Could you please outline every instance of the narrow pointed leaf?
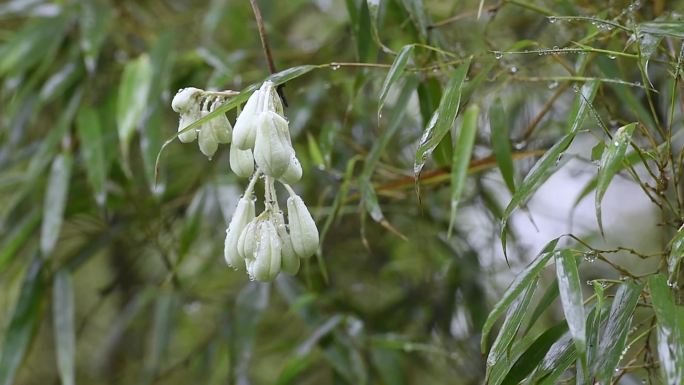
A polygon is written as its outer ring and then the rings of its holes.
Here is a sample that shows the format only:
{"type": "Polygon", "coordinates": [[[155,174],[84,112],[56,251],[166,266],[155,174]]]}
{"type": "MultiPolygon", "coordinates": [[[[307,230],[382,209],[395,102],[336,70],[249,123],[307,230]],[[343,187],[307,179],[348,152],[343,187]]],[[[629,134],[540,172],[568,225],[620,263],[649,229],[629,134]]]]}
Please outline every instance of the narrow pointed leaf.
{"type": "Polygon", "coordinates": [[[666,277],[662,275],[657,275],[649,278],[648,283],[651,295],[651,300],[657,319],[657,350],[660,361],[660,366],[664,376],[666,385],[674,385],[684,383],[684,329],[681,327],[682,323],[679,318],[682,313],[682,306],[676,306],[670,287],[668,287],[666,277]]]}
{"type": "Polygon", "coordinates": [[[575,138],[575,133],[572,132],[567,134],[546,152],[535,164],[513,195],[508,205],[504,211],[500,235],[504,252],[506,254],[506,236],[508,220],[515,209],[526,202],[534,193],[558,168],[559,160],[575,138]]]}
{"type": "Polygon", "coordinates": [[[455,144],[451,169],[451,210],[448,234],[450,236],[454,223],[458,206],[466,181],[468,169],[477,131],[477,127],[479,112],[479,107],[476,105],[472,105],[464,113],[462,126],[455,144]]]}
{"type": "Polygon", "coordinates": [[[598,383],[599,385],[610,384],[612,378],[619,363],[626,342],[627,334],[630,328],[634,311],[642,289],[642,286],[632,281],[627,281],[620,285],[615,295],[606,326],[601,337],[597,355],[592,367],[592,373],[594,377],[591,383],[598,383]]]}
{"type": "Polygon", "coordinates": [[[269,302],[269,284],[251,283],[240,292],[236,300],[233,321],[231,325],[230,353],[233,381],[230,383],[246,383],[250,361],[258,324],[262,314],[269,302]]]}
{"type": "Polygon", "coordinates": [[[10,317],[10,321],[5,334],[0,352],[0,385],[13,385],[16,372],[24,358],[37,325],[40,302],[44,287],[42,280],[43,262],[42,258],[36,257],[28,268],[14,309],[10,317]]]}
{"type": "Polygon", "coordinates": [[[555,259],[558,284],[564,314],[568,324],[569,329],[575,343],[576,349],[584,358],[586,342],[586,316],[583,301],[582,291],[575,252],[568,249],[564,249],[556,252],[555,259]]]}
{"type": "Polygon", "coordinates": [[[122,76],[119,88],[117,107],[117,124],[122,156],[122,163],[128,168],[128,160],[130,144],[136,129],[146,108],[153,72],[148,54],[144,54],[126,64],[122,76]]]}
{"type": "Polygon", "coordinates": [[[681,261],[684,256],[684,226],[682,226],[670,242],[669,249],[670,247],[670,253],[668,259],[668,268],[669,276],[674,279],[679,265],[681,261]]]}
{"type": "Polygon", "coordinates": [[[508,188],[511,193],[515,193],[515,173],[512,156],[511,145],[509,135],[509,123],[501,99],[497,99],[490,108],[489,113],[491,132],[491,139],[492,149],[499,169],[508,188]]]}
{"type": "Polygon", "coordinates": [[[604,234],[601,211],[601,203],[607,189],[616,173],[622,168],[622,161],[626,151],[637,123],[632,123],[618,129],[612,139],[612,141],[603,152],[598,173],[595,201],[596,215],[601,234],[604,234]]]}
{"type": "Polygon", "coordinates": [[[568,115],[567,128],[567,133],[577,133],[581,127],[590,109],[598,88],[599,82],[594,80],[586,83],[577,91],[577,97],[576,97],[571,110],[568,115]]]}
{"type": "Polygon", "coordinates": [[[562,322],[557,325],[548,329],[537,338],[514,363],[501,383],[503,385],[514,385],[518,384],[541,363],[551,346],[559,340],[568,330],[568,326],[566,322],[562,322]]]}
{"type": "Polygon", "coordinates": [[[80,149],[89,183],[95,193],[96,202],[101,206],[105,204],[105,184],[106,176],[102,130],[97,112],[93,108],[87,107],[83,107],[79,112],[77,116],[77,125],[80,143],[80,149]]]}
{"type": "Polygon", "coordinates": [[[52,252],[58,240],[64,217],[64,212],[67,201],[67,197],[73,160],[71,154],[67,152],[63,152],[54,159],[46,188],[47,188],[44,200],[41,232],[40,249],[43,256],[49,256],[52,252]]]}
{"type": "Polygon", "coordinates": [[[97,61],[101,47],[106,38],[114,16],[114,10],[108,1],[101,1],[95,0],[89,1],[81,2],[81,14],[79,19],[80,27],[80,47],[83,53],[84,61],[88,72],[95,73],[97,61]]]}
{"type": "Polygon", "coordinates": [[[451,128],[458,113],[463,83],[470,66],[470,58],[455,70],[445,89],[446,90],[437,109],[428,123],[423,133],[415,156],[414,173],[416,180],[418,184],[420,174],[426,162],[434,150],[451,128]]]}
{"type": "Polygon", "coordinates": [[[553,255],[553,251],[558,243],[558,237],[547,244],[540,254],[520,273],[516,277],[509,287],[501,297],[488,316],[482,328],[481,349],[483,353],[487,351],[487,340],[489,333],[497,320],[501,317],[511,304],[532,281],[536,280],[539,274],[553,255]]]}
{"type": "Polygon", "coordinates": [[[53,294],[53,304],[52,308],[53,316],[57,362],[61,381],[63,385],[73,385],[75,382],[75,346],[76,342],[75,331],[75,311],[73,287],[70,272],[66,270],[60,270],[54,275],[53,294]]]}
{"type": "Polygon", "coordinates": [[[532,385],[540,384],[547,385],[557,384],[557,380],[575,361],[577,356],[572,337],[568,331],[550,347],[541,362],[525,384],[532,385]]]}
{"type": "Polygon", "coordinates": [[[378,116],[380,116],[387,97],[392,86],[396,81],[400,79],[404,72],[407,63],[413,52],[414,46],[412,45],[405,45],[396,57],[383,83],[379,99],[378,116]]]}
{"type": "Polygon", "coordinates": [[[541,315],[551,307],[551,305],[556,299],[559,295],[559,291],[558,282],[554,280],[551,286],[547,288],[543,297],[539,301],[528,321],[528,325],[524,333],[527,334],[534,325],[541,315]]]}

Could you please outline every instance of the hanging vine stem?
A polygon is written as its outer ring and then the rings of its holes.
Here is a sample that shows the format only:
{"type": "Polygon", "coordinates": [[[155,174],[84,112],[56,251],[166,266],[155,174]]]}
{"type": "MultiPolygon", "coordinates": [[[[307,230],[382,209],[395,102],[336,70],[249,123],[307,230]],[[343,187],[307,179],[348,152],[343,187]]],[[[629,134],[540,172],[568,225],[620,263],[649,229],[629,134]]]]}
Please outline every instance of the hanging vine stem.
{"type": "MultiPolygon", "coordinates": [[[[253,11],[260,39],[269,70],[270,74],[274,74],[277,72],[268,40],[264,24],[263,19],[257,0],[250,0],[251,7],[253,11]]],[[[288,104],[283,91],[283,85],[278,85],[276,89],[278,94],[282,100],[284,105],[288,108],[288,104]]]]}

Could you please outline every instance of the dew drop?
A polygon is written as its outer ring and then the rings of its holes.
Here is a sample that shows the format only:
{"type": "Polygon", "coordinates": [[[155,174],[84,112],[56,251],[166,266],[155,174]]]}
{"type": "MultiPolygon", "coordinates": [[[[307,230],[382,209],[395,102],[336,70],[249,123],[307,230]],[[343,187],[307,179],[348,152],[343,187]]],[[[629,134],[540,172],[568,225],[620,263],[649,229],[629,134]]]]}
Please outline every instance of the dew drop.
{"type": "Polygon", "coordinates": [[[509,70],[511,74],[514,74],[518,72],[518,68],[515,66],[511,66],[509,70]]]}
{"type": "Polygon", "coordinates": [[[612,60],[615,60],[616,58],[616,56],[614,55],[608,55],[608,58],[612,60]]]}
{"type": "Polygon", "coordinates": [[[554,23],[558,20],[557,19],[555,16],[550,16],[546,19],[548,19],[549,23],[553,24],[554,23]]]}
{"type": "Polygon", "coordinates": [[[337,70],[341,68],[341,65],[338,63],[333,62],[333,63],[330,64],[331,69],[333,70],[337,70]]]}
{"type": "Polygon", "coordinates": [[[554,80],[555,81],[550,82],[548,85],[548,89],[554,89],[558,87],[558,82],[554,80]]]}
{"type": "Polygon", "coordinates": [[[598,257],[598,255],[594,252],[588,252],[584,254],[584,260],[590,263],[591,263],[595,262],[598,257]]]}
{"type": "Polygon", "coordinates": [[[559,50],[560,49],[559,46],[555,45],[554,47],[553,45],[553,50],[559,50]]]}
{"type": "Polygon", "coordinates": [[[500,51],[495,51],[494,54],[495,58],[498,60],[502,59],[503,55],[504,54],[500,51]]]}

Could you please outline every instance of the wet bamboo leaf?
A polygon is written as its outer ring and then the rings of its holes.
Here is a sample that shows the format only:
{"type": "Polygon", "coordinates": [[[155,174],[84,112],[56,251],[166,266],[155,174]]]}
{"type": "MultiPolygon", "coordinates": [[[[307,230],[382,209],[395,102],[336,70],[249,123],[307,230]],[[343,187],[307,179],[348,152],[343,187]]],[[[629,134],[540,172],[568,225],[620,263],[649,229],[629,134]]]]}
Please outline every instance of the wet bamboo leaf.
{"type": "Polygon", "coordinates": [[[230,354],[233,379],[234,383],[242,383],[247,380],[247,376],[254,342],[256,336],[257,326],[264,310],[267,306],[269,301],[269,284],[251,283],[240,292],[235,303],[235,309],[233,313],[233,321],[231,327],[230,354]]]}
{"type": "Polygon", "coordinates": [[[544,358],[546,353],[550,350],[551,346],[555,343],[569,330],[566,322],[562,322],[548,329],[537,338],[525,351],[517,360],[508,372],[506,376],[501,383],[503,385],[514,385],[518,384],[530,373],[531,373],[544,358]]]}
{"type": "Polygon", "coordinates": [[[122,163],[126,169],[130,170],[128,162],[130,143],[146,108],[153,74],[153,70],[150,63],[150,58],[146,53],[127,63],[123,72],[120,83],[117,104],[117,124],[122,157],[122,163]]]}
{"type": "Polygon", "coordinates": [[[632,123],[619,128],[612,139],[612,141],[606,148],[602,155],[599,168],[598,175],[595,201],[596,215],[600,231],[603,236],[604,233],[601,211],[601,203],[607,189],[616,173],[622,168],[622,162],[627,148],[631,140],[632,135],[637,123],[632,123]]]}
{"type": "Polygon", "coordinates": [[[527,327],[523,334],[527,334],[534,325],[541,315],[551,307],[551,305],[556,299],[559,295],[559,291],[558,282],[554,280],[554,281],[550,287],[546,289],[544,296],[540,299],[532,314],[529,319],[527,327]]]}
{"type": "Polygon", "coordinates": [[[41,235],[40,248],[42,255],[46,257],[51,254],[58,240],[64,217],[64,213],[67,202],[71,171],[73,160],[72,155],[66,151],[54,158],[50,172],[43,206],[43,216],[41,230],[41,235]]]}
{"type": "Polygon", "coordinates": [[[382,110],[391,87],[396,81],[400,79],[404,72],[406,66],[413,53],[414,45],[405,45],[396,57],[383,83],[379,99],[378,116],[379,118],[382,114],[382,110]]]}
{"type": "Polygon", "coordinates": [[[79,112],[77,118],[77,125],[80,143],[80,149],[89,182],[95,193],[95,198],[98,205],[103,206],[106,199],[105,185],[106,179],[106,174],[102,130],[97,112],[93,108],[87,107],[83,107],[79,112]]]}
{"type": "Polygon", "coordinates": [[[576,356],[573,339],[569,332],[567,332],[551,346],[546,354],[526,383],[527,385],[538,384],[548,385],[557,384],[557,379],[575,362],[576,356]]]}
{"type": "Polygon", "coordinates": [[[470,60],[468,60],[457,68],[446,86],[446,90],[437,109],[428,123],[420,140],[418,148],[416,152],[414,167],[414,174],[418,185],[420,174],[426,162],[434,150],[451,128],[458,113],[461,96],[461,89],[470,65],[470,60]]]}
{"type": "Polygon", "coordinates": [[[489,113],[491,132],[492,149],[496,159],[499,169],[508,188],[511,193],[515,193],[515,171],[513,163],[510,139],[509,136],[509,123],[501,99],[497,98],[490,108],[489,113]]]}
{"type": "Polygon", "coordinates": [[[625,345],[628,331],[629,331],[634,311],[642,289],[642,286],[632,281],[627,281],[620,285],[615,295],[611,308],[607,323],[600,340],[597,357],[593,363],[591,372],[593,376],[591,383],[597,383],[601,385],[609,384],[621,359],[625,345]]]}
{"type": "Polygon", "coordinates": [[[466,181],[468,168],[469,166],[478,126],[479,108],[476,104],[466,108],[463,118],[462,126],[457,138],[454,150],[451,171],[451,206],[448,236],[450,236],[455,221],[457,210],[466,181]]]}
{"type": "Polygon", "coordinates": [[[324,159],[320,149],[315,138],[309,133],[307,133],[307,140],[309,155],[314,164],[320,169],[325,169],[326,163],[324,159]]]}
{"type": "Polygon", "coordinates": [[[586,339],[586,316],[583,302],[582,289],[578,270],[576,253],[572,250],[567,249],[563,249],[556,252],[555,258],[556,272],[563,311],[569,327],[570,332],[574,340],[576,349],[582,357],[583,361],[586,361],[585,353],[586,339]]]}
{"type": "MultiPolygon", "coordinates": [[[[623,119],[630,119],[630,115],[649,128],[655,129],[656,125],[652,115],[636,96],[634,91],[630,86],[621,84],[607,83],[608,86],[614,91],[623,107],[623,111],[629,115],[624,116],[623,119]]],[[[597,62],[598,67],[605,76],[611,78],[622,78],[623,76],[620,72],[615,61],[605,58],[598,58],[597,62]]]]}
{"type": "Polygon", "coordinates": [[[660,366],[665,378],[667,385],[674,385],[684,383],[684,330],[682,327],[682,320],[679,319],[682,314],[681,307],[676,306],[675,302],[665,276],[661,275],[657,275],[649,278],[648,284],[651,295],[651,300],[657,319],[657,350],[660,361],[660,366]]]}
{"type": "Polygon", "coordinates": [[[641,23],[637,27],[637,35],[640,33],[650,34],[662,37],[673,37],[677,38],[682,39],[684,38],[684,25],[679,21],[650,21],[641,23]]]}
{"type": "Polygon", "coordinates": [[[674,278],[681,260],[684,258],[684,227],[680,227],[680,228],[676,234],[670,242],[669,249],[670,247],[670,253],[668,259],[668,270],[670,277],[674,278]]]}
{"type": "Polygon", "coordinates": [[[74,295],[71,274],[68,270],[61,269],[54,275],[53,292],[53,304],[52,308],[53,316],[57,361],[61,382],[65,385],[73,385],[75,382],[75,347],[76,343],[75,328],[75,314],[74,295]]]}
{"type": "Polygon", "coordinates": [[[42,281],[43,261],[40,257],[36,256],[30,264],[25,275],[18,298],[7,328],[0,353],[0,385],[13,385],[16,372],[24,358],[38,322],[40,304],[44,286],[42,281]]]}
{"type": "Polygon", "coordinates": [[[524,289],[511,305],[497,337],[492,346],[487,358],[487,368],[486,383],[490,385],[497,385],[501,384],[513,363],[509,360],[509,349],[519,329],[528,309],[530,301],[537,287],[537,280],[535,277],[524,289]]]}
{"type": "Polygon", "coordinates": [[[19,251],[33,235],[41,220],[41,213],[39,209],[33,209],[22,221],[16,224],[12,231],[7,234],[5,239],[0,246],[0,271],[2,271],[7,264],[10,263],[19,251]]]}
{"type": "Polygon", "coordinates": [[[63,95],[64,92],[78,80],[81,78],[84,72],[80,63],[73,61],[69,61],[49,78],[43,85],[40,92],[40,102],[45,103],[52,101],[55,97],[63,95]]]}
{"type": "Polygon", "coordinates": [[[560,159],[575,138],[575,133],[573,132],[567,134],[553,146],[539,159],[519,186],[505,210],[503,216],[500,236],[502,241],[502,248],[506,254],[506,242],[507,224],[510,217],[513,212],[518,206],[523,205],[550,176],[557,170],[560,159]]]}
{"type": "Polygon", "coordinates": [[[598,88],[599,82],[597,81],[591,81],[586,83],[578,90],[576,90],[577,94],[572,108],[568,115],[567,128],[567,132],[572,133],[576,133],[581,127],[590,109],[598,88]]]}
{"type": "Polygon", "coordinates": [[[520,296],[522,291],[533,281],[536,280],[541,271],[554,254],[553,252],[558,242],[558,237],[548,243],[537,257],[520,273],[516,277],[489,314],[482,328],[481,349],[483,353],[487,350],[487,341],[488,335],[495,323],[510,306],[513,301],[520,296]]]}
{"type": "Polygon", "coordinates": [[[85,65],[89,73],[94,73],[96,69],[96,65],[100,50],[109,32],[109,29],[112,23],[114,14],[112,7],[108,1],[92,0],[79,3],[81,6],[81,12],[79,20],[80,24],[80,45],[83,55],[85,65]]]}
{"type": "Polygon", "coordinates": [[[147,365],[148,374],[153,378],[157,374],[173,334],[172,321],[177,308],[175,306],[176,302],[173,293],[169,292],[163,292],[156,299],[152,327],[149,352],[148,356],[147,365]]]}

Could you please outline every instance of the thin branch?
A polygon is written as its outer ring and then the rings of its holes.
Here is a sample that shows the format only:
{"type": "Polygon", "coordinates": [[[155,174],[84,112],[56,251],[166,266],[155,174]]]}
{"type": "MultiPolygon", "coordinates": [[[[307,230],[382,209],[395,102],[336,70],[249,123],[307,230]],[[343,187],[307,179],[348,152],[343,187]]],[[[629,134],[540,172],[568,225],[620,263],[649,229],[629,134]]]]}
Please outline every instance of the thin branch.
{"type": "MultiPolygon", "coordinates": [[[[254,15],[257,26],[260,39],[269,70],[271,74],[277,73],[267,36],[263,20],[259,6],[256,0],[250,0],[250,2],[254,15]]],[[[289,106],[282,90],[283,85],[279,85],[277,88],[277,92],[286,107],[289,106]]]]}

